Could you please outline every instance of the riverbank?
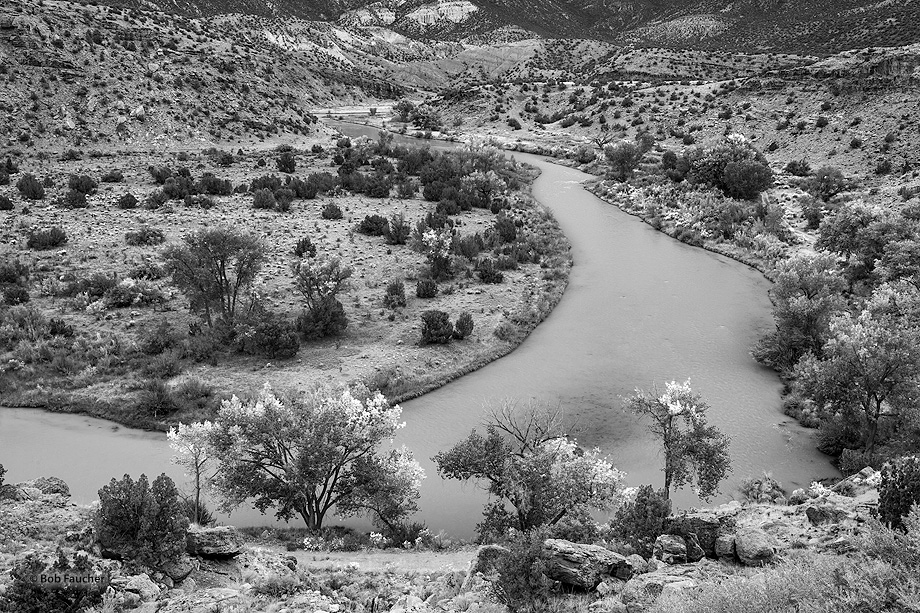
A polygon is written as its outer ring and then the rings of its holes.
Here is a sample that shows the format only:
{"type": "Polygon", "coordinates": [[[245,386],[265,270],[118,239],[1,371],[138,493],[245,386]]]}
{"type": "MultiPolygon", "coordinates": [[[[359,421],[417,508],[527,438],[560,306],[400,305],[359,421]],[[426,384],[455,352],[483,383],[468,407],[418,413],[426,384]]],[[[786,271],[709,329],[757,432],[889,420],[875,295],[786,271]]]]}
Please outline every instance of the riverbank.
{"type": "MultiPolygon", "coordinates": [[[[59,250],[36,251],[27,249],[15,223],[6,223],[3,238],[19,247],[9,254],[31,269],[29,303],[15,308],[67,326],[65,335],[7,343],[0,380],[5,405],[37,408],[102,417],[130,427],[163,430],[171,423],[208,418],[222,397],[247,395],[267,382],[281,388],[306,388],[315,380],[332,378],[347,383],[363,382],[397,402],[420,396],[512,352],[553,309],[565,290],[571,264],[570,246],[552,216],[527,193],[536,172],[520,167],[516,171],[522,187],[508,193],[508,214],[519,226],[520,244],[531,259],[505,257],[501,283],[481,283],[475,274],[476,257],[454,256],[455,277],[440,284],[434,298],[417,298],[415,284],[427,268],[425,256],[406,245],[396,245],[355,230],[364,217],[402,215],[410,229],[423,222],[431,204],[417,197],[377,198],[340,193],[295,203],[289,213],[253,209],[250,194],[237,193],[211,198],[207,208],[186,205],[121,209],[118,203],[125,193],[141,196],[151,188],[145,166],[195,165],[195,173],[211,174],[232,185],[246,184],[272,172],[276,152],[231,155],[228,165],[215,153],[95,158],[92,162],[33,161],[28,170],[45,177],[86,175],[98,179],[114,162],[123,176],[117,183],[102,183],[83,209],[44,205],[66,194],[52,187],[44,200],[0,213],[24,227],[61,227],[68,239],[59,250]],[[200,355],[194,338],[183,332],[197,320],[186,311],[186,299],[164,278],[158,262],[159,245],[177,241],[192,228],[214,222],[256,229],[268,248],[268,259],[254,289],[263,307],[283,317],[296,317],[298,304],[289,280],[296,242],[307,237],[318,252],[337,257],[354,270],[350,289],[342,297],[350,323],[343,336],[305,343],[295,358],[252,356],[219,349],[200,355]],[[453,321],[464,311],[473,315],[473,334],[448,345],[419,346],[421,312],[432,309],[446,311],[453,321]],[[126,280],[140,284],[151,300],[132,300],[130,306],[109,306],[105,292],[126,280]],[[406,305],[387,307],[383,295],[391,281],[405,284],[406,305]],[[344,220],[326,219],[321,210],[332,203],[344,212],[344,220]],[[143,230],[153,242],[125,245],[126,236],[143,230]],[[144,349],[159,337],[175,343],[154,353],[144,349]]],[[[488,209],[472,209],[455,216],[462,236],[484,235],[491,231],[495,216],[488,209]]],[[[330,155],[317,143],[313,150],[296,150],[298,170],[325,171],[330,155]]],[[[0,188],[18,201],[12,187],[0,188]]]]}

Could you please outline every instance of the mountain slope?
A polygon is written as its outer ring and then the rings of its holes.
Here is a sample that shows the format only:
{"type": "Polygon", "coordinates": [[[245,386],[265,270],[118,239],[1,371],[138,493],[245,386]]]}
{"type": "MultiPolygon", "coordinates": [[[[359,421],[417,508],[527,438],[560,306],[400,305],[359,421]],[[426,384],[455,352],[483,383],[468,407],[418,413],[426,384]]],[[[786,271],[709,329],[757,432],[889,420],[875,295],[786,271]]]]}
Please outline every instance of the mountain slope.
{"type": "Polygon", "coordinates": [[[102,0],[106,4],[152,9],[191,16],[205,16],[233,12],[263,16],[294,17],[310,20],[338,21],[346,25],[384,26],[415,37],[440,39],[482,34],[506,26],[517,26],[544,37],[591,38],[626,44],[712,49],[749,50],[829,54],[856,47],[879,46],[898,46],[920,41],[920,0],[695,0],[509,0],[379,0],[371,3],[364,0],[102,0]]]}

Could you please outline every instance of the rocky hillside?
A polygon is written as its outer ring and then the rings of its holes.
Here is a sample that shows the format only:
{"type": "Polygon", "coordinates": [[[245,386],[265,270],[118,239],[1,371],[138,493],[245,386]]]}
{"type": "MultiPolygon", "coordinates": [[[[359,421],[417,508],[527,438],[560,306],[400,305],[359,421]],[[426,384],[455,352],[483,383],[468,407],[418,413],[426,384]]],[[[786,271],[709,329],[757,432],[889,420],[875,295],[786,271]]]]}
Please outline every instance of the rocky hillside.
{"type": "Polygon", "coordinates": [[[789,52],[831,53],[855,47],[904,45],[916,41],[920,2],[916,0],[893,2],[870,0],[847,0],[792,2],[785,0],[700,0],[690,3],[679,0],[546,0],[536,3],[525,0],[378,0],[372,3],[363,0],[237,0],[104,0],[107,5],[150,8],[197,17],[233,12],[256,15],[328,20],[342,23],[390,27],[405,34],[460,38],[512,24],[545,37],[590,38],[629,44],[714,49],[789,52]]]}

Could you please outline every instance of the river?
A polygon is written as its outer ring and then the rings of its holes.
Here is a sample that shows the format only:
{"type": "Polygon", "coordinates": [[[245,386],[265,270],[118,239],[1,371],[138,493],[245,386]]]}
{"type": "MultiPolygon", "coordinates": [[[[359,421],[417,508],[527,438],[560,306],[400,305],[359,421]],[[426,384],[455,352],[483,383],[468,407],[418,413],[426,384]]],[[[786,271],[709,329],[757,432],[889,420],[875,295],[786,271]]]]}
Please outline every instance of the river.
{"type": "MultiPolygon", "coordinates": [[[[654,442],[635,417],[622,411],[622,398],[634,390],[691,378],[692,387],[711,405],[709,421],[731,437],[732,475],[723,485],[720,500],[730,499],[741,479],[768,471],[790,490],[837,473],[815,448],[809,432],[781,413],[779,378],[753,360],[748,351],[760,333],[772,326],[768,282],[760,273],[725,257],[680,243],[593,196],[579,185],[590,176],[532,155],[516,153],[515,158],[538,167],[542,173],[533,186],[533,195],[552,210],[573,247],[574,265],[567,290],[553,313],[511,354],[424,396],[403,404],[406,425],[395,441],[412,449],[427,471],[416,519],[426,521],[431,529],[468,537],[481,517],[484,494],[474,486],[440,480],[430,458],[481,425],[489,403],[505,398],[540,401],[562,408],[584,446],[600,447],[627,476],[628,484],[662,484],[661,460],[654,442]]],[[[169,464],[170,451],[163,435],[134,431],[92,418],[20,409],[0,409],[0,461],[9,469],[8,482],[52,474],[67,480],[77,501],[88,502],[113,475],[166,472],[183,481],[180,470],[169,464]]],[[[227,520],[242,525],[272,523],[253,509],[240,509],[227,520]]],[[[674,498],[679,508],[699,504],[693,493],[681,490],[674,498]]]]}

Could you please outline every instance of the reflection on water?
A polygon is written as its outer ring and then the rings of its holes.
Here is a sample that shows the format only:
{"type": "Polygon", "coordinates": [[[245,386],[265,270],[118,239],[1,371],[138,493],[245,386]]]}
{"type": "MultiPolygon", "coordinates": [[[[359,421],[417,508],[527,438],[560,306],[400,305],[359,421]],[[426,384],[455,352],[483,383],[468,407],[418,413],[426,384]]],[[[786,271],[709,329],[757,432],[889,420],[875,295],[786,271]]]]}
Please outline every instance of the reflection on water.
{"type": "MultiPolygon", "coordinates": [[[[581,444],[601,447],[628,476],[629,484],[661,484],[660,461],[654,443],[634,417],[621,411],[621,399],[637,388],[688,378],[712,407],[709,420],[730,436],[733,473],[723,490],[727,499],[742,478],[768,471],[789,489],[805,485],[812,479],[836,473],[814,447],[809,434],[780,413],[779,378],[753,361],[748,351],[760,332],[772,325],[767,282],[759,273],[723,257],[679,243],[589,194],[577,184],[589,176],[524,153],[514,156],[542,169],[533,189],[533,194],[553,211],[573,245],[575,264],[566,294],[549,318],[513,353],[434,392],[404,404],[405,427],[395,441],[411,448],[427,470],[418,517],[434,529],[469,536],[480,517],[484,494],[472,486],[440,480],[430,458],[481,424],[488,401],[508,397],[559,404],[576,427],[581,444]]],[[[169,464],[170,451],[163,435],[135,432],[88,418],[19,410],[0,410],[0,461],[10,469],[9,481],[51,473],[67,480],[79,501],[89,501],[109,478],[125,472],[155,474],[164,471],[181,481],[181,471],[169,464]]],[[[237,524],[267,523],[269,519],[248,508],[231,516],[237,524]]],[[[376,130],[339,124],[345,134],[376,136],[376,130]]],[[[680,492],[674,499],[680,507],[698,503],[690,492],[680,492]]]]}

